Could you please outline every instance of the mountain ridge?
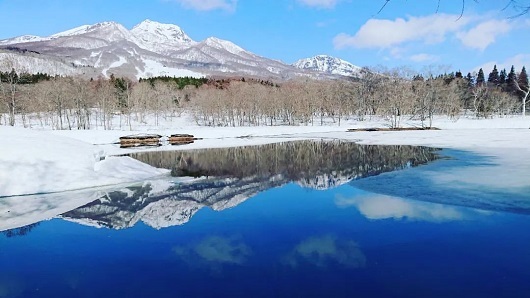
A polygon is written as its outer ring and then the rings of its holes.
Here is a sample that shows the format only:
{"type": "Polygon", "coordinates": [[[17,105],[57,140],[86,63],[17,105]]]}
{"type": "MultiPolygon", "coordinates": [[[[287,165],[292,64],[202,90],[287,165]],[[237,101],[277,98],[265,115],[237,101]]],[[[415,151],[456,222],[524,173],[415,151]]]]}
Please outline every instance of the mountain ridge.
{"type": "MultiPolygon", "coordinates": [[[[9,47],[14,47],[38,53],[40,60],[60,61],[65,64],[45,72],[54,75],[70,75],[75,74],[87,77],[101,76],[109,78],[110,74],[138,79],[142,77],[170,75],[175,76],[185,75],[198,77],[213,76],[244,76],[282,80],[288,80],[296,77],[335,78],[349,73],[346,67],[339,68],[343,71],[327,71],[331,66],[324,69],[288,65],[280,61],[261,56],[246,50],[233,42],[215,37],[209,37],[201,41],[196,41],[189,37],[181,27],[171,24],[166,24],[146,19],[129,30],[119,23],[110,21],[80,26],[48,36],[25,35],[8,39],[0,40],[0,59],[10,55],[17,63],[30,68],[35,59],[29,59],[22,51],[17,53],[9,52],[9,47]]],[[[360,69],[352,64],[344,61],[343,65],[351,66],[350,69],[360,69]]],[[[337,61],[330,58],[329,61],[337,61]]]]}

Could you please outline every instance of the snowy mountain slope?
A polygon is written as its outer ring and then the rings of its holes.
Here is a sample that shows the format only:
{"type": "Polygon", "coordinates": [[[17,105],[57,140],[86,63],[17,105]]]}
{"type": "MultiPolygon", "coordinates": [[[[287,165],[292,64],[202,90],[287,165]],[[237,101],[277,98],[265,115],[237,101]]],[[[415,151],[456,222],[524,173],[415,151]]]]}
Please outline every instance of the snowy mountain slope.
{"type": "Polygon", "coordinates": [[[87,37],[95,39],[99,39],[108,42],[113,42],[123,40],[128,40],[136,43],[136,37],[128,30],[120,24],[113,22],[103,22],[92,25],[86,25],[49,36],[53,39],[59,39],[63,37],[67,37],[80,36],[87,37]]]}
{"type": "MultiPolygon", "coordinates": [[[[38,55],[34,53],[20,53],[8,51],[4,51],[0,49],[0,61],[10,61],[5,67],[9,68],[9,67],[22,70],[30,70],[35,73],[48,73],[52,68],[54,74],[63,75],[89,74],[95,74],[94,68],[78,66],[67,63],[55,57],[43,55],[42,54],[38,55]]],[[[9,69],[0,69],[0,71],[5,71],[9,69]]]]}
{"type": "Polygon", "coordinates": [[[325,55],[319,55],[309,58],[301,59],[292,64],[295,67],[302,69],[306,69],[316,71],[324,72],[330,74],[336,75],[358,77],[362,76],[363,70],[362,68],[344,60],[337,58],[325,55]]]}
{"type": "Polygon", "coordinates": [[[210,47],[215,48],[221,50],[225,50],[231,53],[231,54],[238,55],[243,52],[245,52],[245,50],[231,42],[217,38],[213,37],[209,37],[203,41],[203,43],[210,47]]]}
{"type": "Polygon", "coordinates": [[[0,45],[6,45],[22,43],[49,40],[49,38],[42,37],[33,35],[25,35],[5,40],[0,40],[0,45]]]}
{"type": "MultiPolygon", "coordinates": [[[[85,25],[45,37],[28,35],[0,41],[0,49],[9,50],[15,48],[19,51],[34,51],[36,55],[42,55],[40,59],[48,59],[60,61],[66,65],[72,65],[73,71],[68,73],[87,77],[102,76],[107,77],[111,74],[133,78],[149,76],[171,75],[212,76],[241,75],[285,80],[299,76],[321,78],[331,78],[337,74],[343,75],[349,73],[346,66],[336,67],[336,71],[322,71],[318,68],[302,69],[254,54],[229,41],[213,37],[197,42],[192,39],[177,25],[164,24],[149,20],[145,20],[130,30],[115,22],[105,22],[92,25],[85,25]],[[76,69],[76,65],[91,68],[92,72],[76,69]]],[[[61,74],[53,66],[44,71],[50,74],[61,74]]],[[[37,72],[29,65],[28,71],[37,72]]]]}
{"type": "Polygon", "coordinates": [[[139,24],[133,27],[133,28],[130,32],[136,37],[138,45],[142,48],[160,54],[166,54],[177,49],[188,47],[196,43],[180,28],[181,27],[171,24],[163,24],[149,20],[145,20],[139,24]]]}
{"type": "Polygon", "coordinates": [[[55,38],[67,36],[77,35],[82,34],[88,32],[88,31],[91,26],[89,25],[84,25],[74,28],[61,32],[51,35],[50,38],[55,38]]]}

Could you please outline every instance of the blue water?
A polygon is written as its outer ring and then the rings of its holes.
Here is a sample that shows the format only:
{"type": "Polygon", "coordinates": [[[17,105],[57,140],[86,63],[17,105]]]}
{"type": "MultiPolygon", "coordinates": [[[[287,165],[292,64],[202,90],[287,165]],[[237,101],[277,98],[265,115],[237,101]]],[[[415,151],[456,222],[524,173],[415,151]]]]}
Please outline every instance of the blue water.
{"type": "MultiPolygon", "coordinates": [[[[337,198],[362,196],[367,194],[348,185],[327,191],[306,190],[292,184],[262,193],[235,208],[219,212],[202,208],[188,224],[157,230],[142,224],[123,230],[97,229],[58,219],[44,222],[25,236],[0,239],[0,297],[211,297],[218,296],[351,297],[355,296],[390,297],[528,297],[530,273],[530,220],[528,216],[505,213],[486,213],[464,208],[455,208],[463,217],[456,219],[402,218],[368,219],[354,207],[337,207],[337,198]]],[[[433,204],[420,203],[426,208],[433,204]]],[[[418,202],[405,201],[413,206],[418,202]]]]}
{"type": "MultiPolygon", "coordinates": [[[[202,207],[186,224],[157,229],[140,222],[131,227],[118,230],[91,227],[62,219],[43,221],[24,235],[9,237],[0,235],[0,297],[530,297],[530,216],[518,213],[495,211],[428,202],[406,198],[412,191],[403,195],[385,190],[379,194],[366,190],[389,180],[412,184],[423,171],[467,165],[462,158],[474,164],[488,162],[449,152],[453,158],[436,161],[428,165],[387,173],[326,190],[307,189],[293,183],[264,191],[232,208],[220,211],[202,207]],[[358,182],[363,188],[354,187],[358,182]]],[[[441,189],[436,189],[435,196],[452,196],[441,189]]],[[[424,180],[418,187],[427,187],[424,180]]]]}

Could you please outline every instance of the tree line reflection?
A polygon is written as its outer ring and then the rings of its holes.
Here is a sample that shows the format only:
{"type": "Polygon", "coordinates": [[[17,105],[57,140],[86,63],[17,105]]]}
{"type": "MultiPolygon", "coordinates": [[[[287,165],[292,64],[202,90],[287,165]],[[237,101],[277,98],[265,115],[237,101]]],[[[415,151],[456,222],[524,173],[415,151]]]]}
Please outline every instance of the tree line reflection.
{"type": "Polygon", "coordinates": [[[254,176],[265,177],[280,175],[294,181],[310,179],[320,175],[340,172],[346,175],[357,178],[376,175],[381,173],[418,165],[424,164],[437,158],[437,149],[424,147],[360,145],[345,141],[308,141],[303,141],[276,143],[266,145],[179,151],[148,152],[131,154],[131,157],[156,167],[170,169],[172,176],[179,177],[185,176],[200,177],[224,177],[241,178],[254,176]]]}

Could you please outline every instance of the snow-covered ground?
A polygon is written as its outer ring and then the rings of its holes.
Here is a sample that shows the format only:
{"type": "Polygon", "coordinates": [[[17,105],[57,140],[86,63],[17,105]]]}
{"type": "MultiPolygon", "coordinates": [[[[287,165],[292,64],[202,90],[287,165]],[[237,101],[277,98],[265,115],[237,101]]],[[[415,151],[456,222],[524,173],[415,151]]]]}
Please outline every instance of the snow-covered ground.
{"type": "Polygon", "coordinates": [[[0,150],[0,196],[9,196],[42,193],[55,192],[121,183],[126,181],[139,180],[167,173],[167,170],[156,169],[128,157],[107,157],[103,160],[105,153],[96,146],[81,141],[66,137],[58,136],[46,131],[35,131],[27,129],[0,126],[0,134],[4,141],[0,150]]]}

